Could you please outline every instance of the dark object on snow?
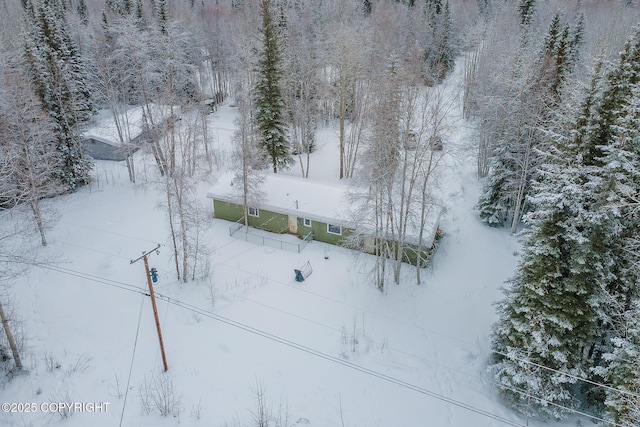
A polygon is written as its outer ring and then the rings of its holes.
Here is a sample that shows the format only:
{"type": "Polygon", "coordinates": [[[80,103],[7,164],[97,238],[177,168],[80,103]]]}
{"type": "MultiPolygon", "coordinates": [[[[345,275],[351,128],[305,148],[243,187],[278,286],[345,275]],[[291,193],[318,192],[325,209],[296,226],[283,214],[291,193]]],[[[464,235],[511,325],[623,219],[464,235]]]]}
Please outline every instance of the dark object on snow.
{"type": "Polygon", "coordinates": [[[217,106],[223,102],[225,97],[223,93],[219,91],[214,94],[212,98],[208,98],[202,101],[201,101],[200,105],[203,113],[205,114],[209,114],[213,113],[217,110],[217,106]]]}
{"type": "Polygon", "coordinates": [[[313,271],[309,261],[307,261],[303,266],[298,269],[294,269],[295,275],[295,280],[298,282],[302,282],[309,276],[310,276],[313,271]]]}
{"type": "Polygon", "coordinates": [[[442,138],[438,135],[430,137],[429,139],[429,143],[432,149],[436,151],[441,151],[443,148],[443,143],[442,138]]]}

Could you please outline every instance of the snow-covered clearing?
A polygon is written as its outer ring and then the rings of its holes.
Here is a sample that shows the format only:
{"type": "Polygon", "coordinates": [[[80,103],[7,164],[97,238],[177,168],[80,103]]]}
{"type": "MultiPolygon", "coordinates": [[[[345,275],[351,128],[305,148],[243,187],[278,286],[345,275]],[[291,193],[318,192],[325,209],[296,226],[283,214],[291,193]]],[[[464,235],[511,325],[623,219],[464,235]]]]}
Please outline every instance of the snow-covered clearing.
{"type": "MultiPolygon", "coordinates": [[[[211,281],[181,285],[174,282],[169,248],[150,256],[150,263],[159,270],[158,306],[170,372],[162,374],[162,363],[142,263],[129,263],[158,243],[169,245],[165,214],[158,206],[164,196],[151,184],[130,184],[124,164],[98,161],[92,186],[49,202],[60,214],[49,234],[50,246],[35,249],[41,255],[56,260],[51,269],[35,267],[14,282],[9,291],[27,335],[23,360],[29,372],[5,384],[0,393],[1,402],[35,403],[36,413],[1,413],[0,426],[62,425],[67,426],[200,426],[249,425],[257,408],[256,389],[263,389],[266,404],[275,418],[279,411],[288,416],[288,426],[481,426],[524,425],[528,422],[500,404],[484,369],[489,352],[490,324],[496,319],[492,303],[501,297],[499,288],[515,269],[519,243],[504,230],[490,229],[481,223],[472,209],[479,193],[473,154],[467,148],[469,136],[457,107],[449,119],[449,133],[446,138],[447,165],[442,178],[442,200],[448,210],[441,223],[444,237],[422,286],[416,286],[407,266],[407,280],[380,295],[369,276],[369,257],[340,247],[313,242],[299,254],[259,246],[229,237],[229,222],[211,219],[206,239],[211,249],[211,281]],[[152,410],[150,415],[141,408],[144,387],[160,378],[169,378],[179,403],[167,418],[152,410]],[[45,412],[50,402],[110,403],[105,413],[76,412],[67,417],[45,412]],[[314,272],[304,283],[295,283],[293,270],[310,261],[314,272]]],[[[337,137],[334,128],[320,131],[318,152],[312,155],[311,178],[337,181],[337,137]]],[[[210,117],[210,128],[220,152],[228,152],[235,110],[226,105],[210,117]]],[[[137,152],[138,171],[150,180],[155,172],[152,156],[137,152]]],[[[450,81],[452,95],[460,78],[458,72],[450,81]]],[[[210,205],[203,185],[201,203],[210,205]]]]}

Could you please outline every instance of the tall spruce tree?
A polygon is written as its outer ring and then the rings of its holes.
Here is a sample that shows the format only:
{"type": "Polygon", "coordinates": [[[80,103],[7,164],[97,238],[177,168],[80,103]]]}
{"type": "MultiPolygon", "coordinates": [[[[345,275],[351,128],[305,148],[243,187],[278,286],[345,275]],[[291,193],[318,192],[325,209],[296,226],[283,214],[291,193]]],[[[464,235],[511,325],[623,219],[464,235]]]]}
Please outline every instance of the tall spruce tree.
{"type": "Polygon", "coordinates": [[[37,95],[44,108],[55,122],[56,148],[62,159],[61,166],[56,175],[60,183],[71,191],[89,182],[92,164],[84,152],[78,128],[90,118],[94,110],[89,74],[76,44],[68,34],[62,1],[56,0],[23,0],[24,19],[26,31],[24,37],[24,50],[27,67],[37,95]]]}
{"type": "Polygon", "coordinates": [[[520,0],[519,6],[520,20],[522,25],[525,26],[531,25],[530,24],[535,11],[535,0],[520,0]]]}
{"type": "Polygon", "coordinates": [[[531,200],[536,209],[527,216],[530,231],[521,263],[509,289],[505,289],[505,297],[498,305],[499,320],[494,326],[493,344],[494,358],[491,369],[501,387],[501,393],[518,409],[525,414],[559,418],[565,414],[561,407],[574,408],[581,404],[576,394],[577,389],[584,393],[585,384],[578,384],[574,377],[589,377],[592,371],[594,348],[598,345],[600,334],[600,284],[608,280],[613,258],[606,241],[609,224],[607,214],[592,209],[593,201],[589,188],[598,169],[584,161],[584,153],[595,108],[594,104],[599,88],[596,76],[589,92],[585,98],[579,111],[558,124],[558,133],[550,133],[553,142],[545,154],[531,200]],[[565,126],[574,129],[567,136],[565,126]]]}
{"type": "Polygon", "coordinates": [[[638,364],[640,360],[640,336],[638,332],[640,297],[640,267],[637,243],[640,238],[640,131],[640,30],[638,30],[625,46],[618,64],[609,74],[591,141],[591,157],[602,165],[594,190],[597,206],[608,214],[612,225],[612,232],[607,238],[616,257],[611,279],[606,283],[605,296],[602,301],[603,344],[600,353],[605,352],[600,363],[605,369],[605,378],[624,392],[636,394],[635,403],[632,396],[611,391],[607,392],[607,405],[612,419],[623,425],[638,425],[639,410],[633,411],[640,388],[638,380],[638,364]]]}
{"type": "Polygon", "coordinates": [[[632,427],[640,425],[640,301],[636,300],[629,310],[625,312],[623,319],[623,326],[613,341],[613,351],[605,356],[608,362],[606,377],[614,388],[607,391],[607,397],[605,403],[607,407],[609,419],[617,425],[624,427],[632,427]]]}
{"type": "Polygon", "coordinates": [[[582,169],[576,155],[559,150],[557,163],[549,165],[544,178],[547,182],[538,184],[538,194],[535,198],[536,208],[535,214],[530,216],[531,232],[524,249],[523,258],[516,275],[505,292],[505,299],[498,304],[499,320],[494,327],[493,346],[495,353],[492,369],[505,397],[523,413],[561,418],[562,412],[555,404],[572,408],[578,404],[570,390],[576,380],[557,372],[567,372],[576,376],[587,376],[589,367],[581,357],[596,331],[597,317],[590,303],[597,282],[592,281],[594,262],[591,258],[582,223],[587,220],[583,204],[582,169]],[[556,371],[546,370],[539,366],[546,366],[556,371]],[[529,399],[530,394],[540,399],[529,399]]]}
{"type": "Polygon", "coordinates": [[[499,304],[500,320],[495,326],[493,343],[496,357],[492,368],[506,396],[520,408],[557,416],[561,414],[544,401],[566,406],[581,404],[599,413],[606,403],[612,420],[622,425],[633,425],[637,418],[631,393],[638,392],[637,371],[639,344],[637,326],[640,274],[635,246],[640,234],[640,214],[638,207],[640,174],[640,30],[626,45],[618,63],[609,72],[599,92],[595,82],[574,122],[574,136],[566,144],[559,137],[552,152],[546,154],[533,200],[536,205],[534,213],[530,215],[532,235],[527,243],[521,266],[504,300],[499,304]],[[574,384],[575,380],[557,371],[591,379],[592,383],[574,384]],[[603,389],[592,385],[606,381],[623,390],[603,389]],[[531,402],[515,389],[545,399],[531,402]],[[539,369],[538,365],[557,370],[539,369]]]}
{"type": "Polygon", "coordinates": [[[430,32],[428,43],[424,46],[425,50],[425,59],[430,69],[432,75],[437,81],[441,81],[454,66],[454,59],[457,49],[450,6],[448,0],[427,0],[424,5],[423,15],[430,32]]]}
{"type": "Polygon", "coordinates": [[[259,142],[271,164],[275,174],[279,169],[288,168],[293,160],[290,153],[287,137],[287,126],[284,118],[285,104],[281,86],[283,75],[279,28],[273,17],[273,13],[271,0],[261,0],[259,7],[262,20],[262,48],[258,53],[259,57],[257,69],[257,77],[255,85],[255,118],[259,134],[259,142]]]}

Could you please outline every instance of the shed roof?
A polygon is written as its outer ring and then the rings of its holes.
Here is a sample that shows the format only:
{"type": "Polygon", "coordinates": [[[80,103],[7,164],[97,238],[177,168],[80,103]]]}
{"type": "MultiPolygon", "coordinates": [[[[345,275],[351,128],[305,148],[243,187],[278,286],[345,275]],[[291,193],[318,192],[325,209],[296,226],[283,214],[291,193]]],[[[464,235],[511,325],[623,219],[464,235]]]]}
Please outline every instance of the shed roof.
{"type": "MultiPolygon", "coordinates": [[[[120,147],[121,143],[116,124],[116,119],[110,109],[104,109],[99,111],[97,115],[89,126],[82,134],[85,139],[92,139],[116,147],[120,147]]],[[[118,121],[123,128],[123,138],[125,142],[129,142],[140,136],[145,128],[144,118],[144,114],[142,106],[127,107],[125,111],[117,115],[118,121]]],[[[170,106],[158,105],[153,104],[149,106],[156,122],[160,122],[170,116],[170,106]]]]}

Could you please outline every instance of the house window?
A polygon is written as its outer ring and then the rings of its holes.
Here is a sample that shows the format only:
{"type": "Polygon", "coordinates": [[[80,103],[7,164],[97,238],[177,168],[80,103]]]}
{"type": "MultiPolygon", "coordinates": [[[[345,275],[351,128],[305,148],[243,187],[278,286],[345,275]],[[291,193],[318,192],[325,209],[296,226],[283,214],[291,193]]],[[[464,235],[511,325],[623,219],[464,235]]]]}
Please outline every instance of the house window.
{"type": "Polygon", "coordinates": [[[259,209],[257,208],[249,207],[248,210],[248,215],[251,216],[255,217],[259,217],[259,209]]]}
{"type": "Polygon", "coordinates": [[[305,218],[303,221],[304,226],[307,227],[311,227],[311,220],[305,218]]]}
{"type": "Polygon", "coordinates": [[[331,234],[341,235],[342,233],[342,231],[341,226],[329,224],[327,224],[327,232],[331,234]]]}

